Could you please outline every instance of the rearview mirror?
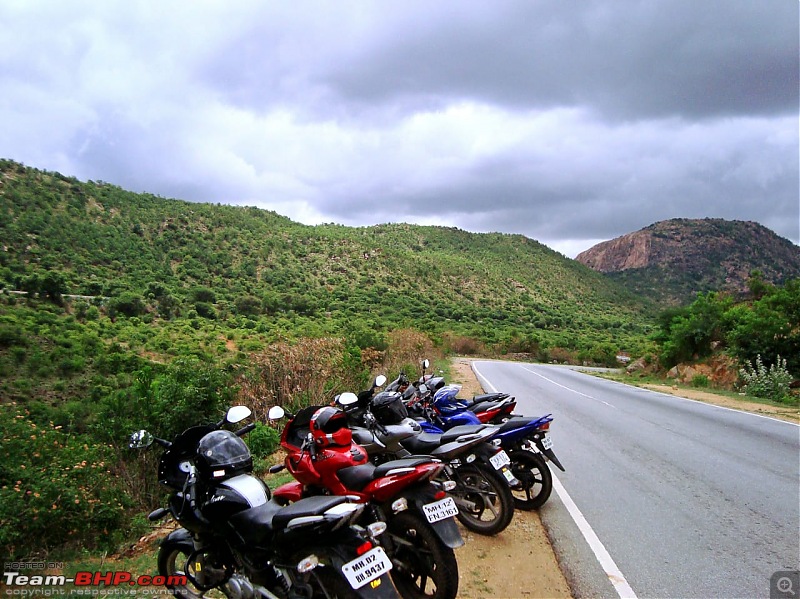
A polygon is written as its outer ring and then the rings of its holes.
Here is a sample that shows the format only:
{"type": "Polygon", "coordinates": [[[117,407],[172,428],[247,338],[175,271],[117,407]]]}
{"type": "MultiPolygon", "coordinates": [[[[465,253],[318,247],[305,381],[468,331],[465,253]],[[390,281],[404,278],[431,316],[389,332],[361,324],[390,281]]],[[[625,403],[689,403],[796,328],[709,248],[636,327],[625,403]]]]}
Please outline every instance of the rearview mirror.
{"type": "Polygon", "coordinates": [[[357,403],[358,399],[355,393],[349,392],[345,392],[340,395],[338,401],[340,405],[347,406],[357,403]]]}
{"type": "Polygon", "coordinates": [[[274,406],[269,409],[268,414],[268,420],[279,420],[285,416],[285,410],[280,406],[274,406]]]}
{"type": "Polygon", "coordinates": [[[422,365],[423,369],[428,369],[430,365],[430,363],[428,359],[424,359],[422,362],[422,365]]]}
{"type": "Polygon", "coordinates": [[[135,432],[130,436],[129,443],[129,447],[132,449],[141,449],[149,447],[154,442],[154,436],[146,430],[140,430],[135,432]]]}
{"type": "Polygon", "coordinates": [[[387,378],[384,374],[380,374],[375,379],[374,383],[374,387],[381,387],[386,384],[387,378]]]}
{"type": "Polygon", "coordinates": [[[248,407],[244,406],[232,406],[228,411],[226,415],[226,420],[230,423],[236,423],[241,421],[250,416],[252,412],[248,407]]]}

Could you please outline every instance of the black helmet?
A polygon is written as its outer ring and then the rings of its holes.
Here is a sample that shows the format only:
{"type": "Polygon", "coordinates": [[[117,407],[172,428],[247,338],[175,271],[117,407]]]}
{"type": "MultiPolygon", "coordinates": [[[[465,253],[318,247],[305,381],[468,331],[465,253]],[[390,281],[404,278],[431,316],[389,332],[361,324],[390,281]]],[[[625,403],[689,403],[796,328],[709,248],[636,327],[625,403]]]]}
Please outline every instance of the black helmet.
{"type": "Polygon", "coordinates": [[[240,474],[252,472],[253,466],[252,457],[248,448],[244,441],[233,433],[225,430],[218,430],[208,433],[203,437],[198,445],[197,454],[197,468],[202,477],[209,481],[216,480],[224,480],[240,474]]]}
{"type": "Polygon", "coordinates": [[[328,406],[318,409],[311,418],[309,427],[313,438],[316,444],[322,447],[326,447],[331,445],[344,446],[350,446],[352,442],[352,432],[349,428],[346,414],[341,410],[337,408],[328,406]]]}

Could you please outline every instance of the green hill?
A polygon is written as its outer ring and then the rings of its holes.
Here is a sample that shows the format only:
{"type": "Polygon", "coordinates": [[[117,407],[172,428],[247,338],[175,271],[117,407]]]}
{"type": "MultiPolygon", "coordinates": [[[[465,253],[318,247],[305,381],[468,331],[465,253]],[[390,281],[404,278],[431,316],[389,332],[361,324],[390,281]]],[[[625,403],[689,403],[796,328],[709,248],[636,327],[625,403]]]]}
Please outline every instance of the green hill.
{"type": "Polygon", "coordinates": [[[470,233],[456,229],[399,224],[357,228],[333,225],[303,226],[275,213],[254,208],[192,203],[133,193],[102,182],[85,182],[4,161],[0,163],[0,284],[13,289],[40,289],[48,273],[58,273],[54,284],[61,293],[106,297],[111,312],[152,319],[203,318],[239,328],[242,318],[258,322],[266,338],[351,332],[371,336],[404,326],[439,335],[450,331],[498,348],[519,341],[578,350],[604,343],[626,348],[637,343],[648,329],[647,306],[620,286],[532,240],[516,235],[470,233]]]}

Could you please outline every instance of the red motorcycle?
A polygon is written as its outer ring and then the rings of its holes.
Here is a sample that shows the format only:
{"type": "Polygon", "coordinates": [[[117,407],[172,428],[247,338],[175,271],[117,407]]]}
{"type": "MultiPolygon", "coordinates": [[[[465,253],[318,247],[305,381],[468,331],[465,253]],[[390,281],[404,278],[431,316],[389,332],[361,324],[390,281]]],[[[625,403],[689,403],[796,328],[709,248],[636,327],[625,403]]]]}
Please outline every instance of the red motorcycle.
{"type": "Polygon", "coordinates": [[[454,517],[458,512],[456,502],[446,494],[447,483],[433,481],[443,468],[442,462],[428,456],[413,457],[387,462],[377,466],[369,462],[366,451],[352,440],[352,431],[348,428],[346,415],[340,408],[311,406],[303,409],[293,416],[279,407],[270,408],[269,415],[271,422],[286,416],[290,419],[282,431],[281,444],[287,453],[284,464],[272,467],[271,473],[287,468],[296,480],[273,490],[273,498],[290,503],[314,495],[344,495],[368,505],[364,512],[365,523],[385,522],[388,531],[380,538],[393,564],[391,576],[402,597],[417,598],[455,599],[458,589],[458,570],[454,549],[464,544],[454,517]]]}

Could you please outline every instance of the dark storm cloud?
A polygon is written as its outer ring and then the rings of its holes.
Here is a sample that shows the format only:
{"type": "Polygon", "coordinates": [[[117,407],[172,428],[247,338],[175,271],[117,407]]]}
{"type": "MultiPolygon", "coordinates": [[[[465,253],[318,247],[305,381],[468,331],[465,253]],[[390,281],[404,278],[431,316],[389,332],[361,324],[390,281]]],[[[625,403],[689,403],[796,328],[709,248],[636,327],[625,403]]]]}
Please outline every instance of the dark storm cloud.
{"type": "Polygon", "coordinates": [[[791,0],[642,0],[442,2],[302,1],[293,4],[244,0],[227,5],[211,1],[144,4],[109,0],[62,5],[40,0],[0,3],[0,115],[0,155],[86,179],[101,179],[133,190],[190,200],[256,205],[310,224],[333,221],[356,226],[397,220],[460,227],[468,230],[522,233],[573,255],[593,242],[630,232],[667,217],[718,217],[759,222],[800,243],[798,80],[798,3],[791,0]]]}
{"type": "Polygon", "coordinates": [[[626,1],[616,2],[498,4],[509,12],[496,24],[488,14],[454,15],[447,29],[421,27],[395,45],[386,44],[377,54],[364,56],[363,62],[340,70],[337,81],[344,96],[369,101],[395,94],[412,96],[418,88],[450,97],[461,94],[488,102],[518,107],[589,106],[605,114],[624,119],[671,116],[703,116],[783,113],[797,110],[798,53],[789,51],[797,46],[797,3],[763,3],[708,1],[677,2],[626,1]]]}

